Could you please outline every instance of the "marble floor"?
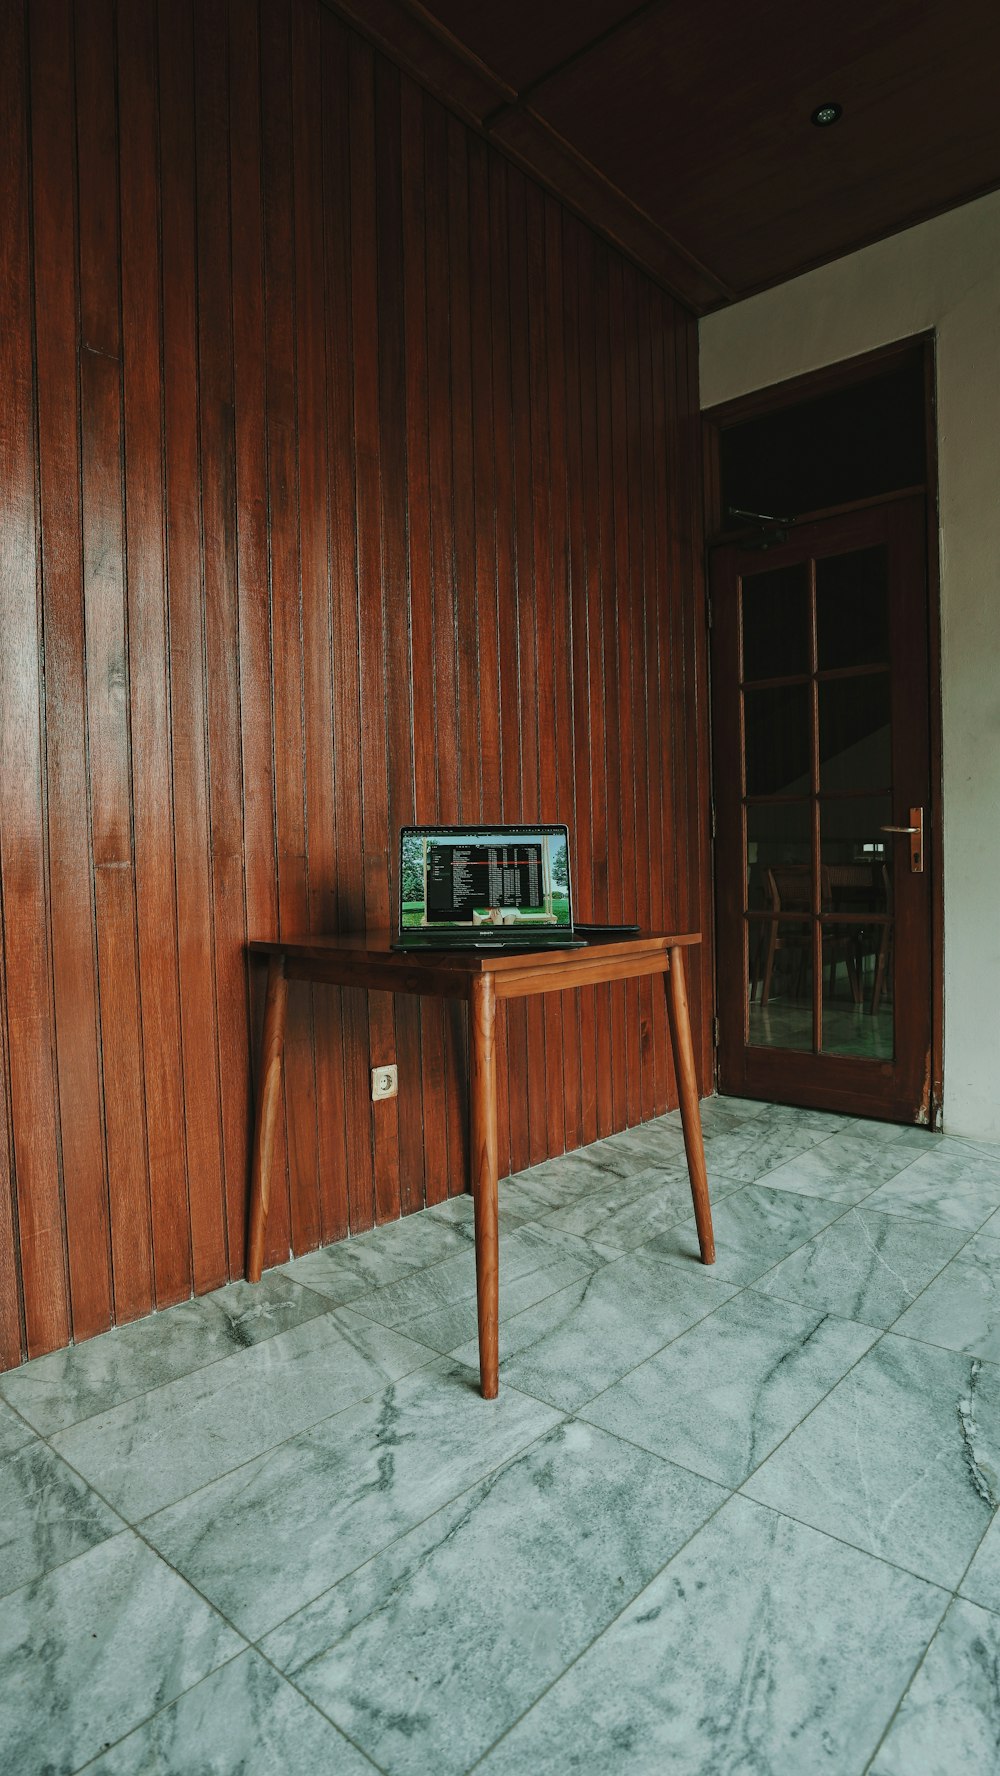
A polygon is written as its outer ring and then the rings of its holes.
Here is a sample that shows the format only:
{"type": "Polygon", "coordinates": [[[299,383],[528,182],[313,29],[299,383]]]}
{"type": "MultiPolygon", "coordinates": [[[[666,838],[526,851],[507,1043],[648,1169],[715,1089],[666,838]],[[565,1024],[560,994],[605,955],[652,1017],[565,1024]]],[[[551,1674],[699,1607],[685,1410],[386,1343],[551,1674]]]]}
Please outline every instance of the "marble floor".
{"type": "Polygon", "coordinates": [[[702,1106],[719,1254],[713,1269],[700,1266],[676,1114],[526,1171],[501,1185],[502,1370],[498,1401],[478,1397],[471,1206],[465,1197],[280,1267],[255,1290],[240,1283],[0,1377],[0,1770],[21,1776],[88,1770],[98,1776],[455,1776],[475,1768],[487,1776],[736,1776],[942,1776],[1000,1768],[1000,1149],[916,1131],[729,1099],[702,1106]]]}

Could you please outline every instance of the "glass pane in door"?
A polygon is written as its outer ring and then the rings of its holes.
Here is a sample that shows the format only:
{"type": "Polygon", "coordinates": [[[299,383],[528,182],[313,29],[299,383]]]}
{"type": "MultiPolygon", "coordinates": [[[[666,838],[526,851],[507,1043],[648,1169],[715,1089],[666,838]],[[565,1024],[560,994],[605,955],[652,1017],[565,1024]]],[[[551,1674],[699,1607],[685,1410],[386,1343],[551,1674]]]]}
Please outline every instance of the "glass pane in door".
{"type": "Polygon", "coordinates": [[[884,790],[891,787],[891,741],[889,676],[885,672],[855,674],[820,680],[818,689],[819,721],[820,786],[822,791],[849,790],[884,790]]]}
{"type": "Polygon", "coordinates": [[[892,821],[890,797],[845,796],[820,799],[824,964],[822,1049],[826,1053],[867,1057],[880,1060],[892,1059],[894,1051],[894,1016],[892,980],[893,928],[892,874],[895,855],[893,841],[882,829],[892,821]]]}
{"type": "Polygon", "coordinates": [[[743,617],[743,679],[749,681],[808,674],[810,667],[810,596],[808,575],[802,564],[769,570],[744,577],[742,595],[743,617]]]}
{"type": "MultiPolygon", "coordinates": [[[[785,913],[778,917],[750,916],[747,922],[749,994],[748,1041],[750,1046],[813,1051],[813,919],[785,913]]],[[[792,893],[793,883],[776,870],[779,888],[792,893]]]]}
{"type": "Polygon", "coordinates": [[[751,796],[783,794],[800,796],[810,791],[810,686],[805,682],[761,689],[747,689],[744,694],[745,766],[746,793],[751,796]]]}
{"type": "Polygon", "coordinates": [[[818,665],[819,671],[875,664],[889,664],[888,579],[887,550],[881,545],[815,560],[817,609],[818,665]]]}

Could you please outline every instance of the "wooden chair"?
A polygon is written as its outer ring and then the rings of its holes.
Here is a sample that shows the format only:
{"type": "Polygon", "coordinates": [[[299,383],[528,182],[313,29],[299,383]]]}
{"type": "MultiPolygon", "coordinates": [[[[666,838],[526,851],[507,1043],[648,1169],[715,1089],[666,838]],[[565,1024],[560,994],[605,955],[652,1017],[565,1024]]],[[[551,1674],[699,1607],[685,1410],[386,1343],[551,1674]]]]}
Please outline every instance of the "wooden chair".
{"type": "Polygon", "coordinates": [[[886,864],[860,864],[829,865],[826,872],[829,880],[831,907],[844,906],[857,911],[879,911],[885,913],[888,922],[855,927],[852,947],[854,970],[857,981],[856,1002],[860,1002],[865,961],[870,956],[874,958],[875,968],[870,1014],[876,1014],[884,988],[892,942],[892,894],[890,873],[886,864]],[[883,905],[878,907],[878,890],[881,890],[883,905]]]}
{"type": "Polygon", "coordinates": [[[888,866],[883,863],[881,871],[884,887],[886,922],[880,929],[880,937],[876,957],[876,964],[871,1003],[869,1008],[871,1016],[876,1014],[884,987],[892,948],[893,918],[893,901],[891,877],[888,866]]]}
{"type": "MultiPolygon", "coordinates": [[[[808,866],[787,865],[766,868],[766,882],[773,915],[810,913],[812,909],[811,892],[811,873],[808,866]]],[[[766,1007],[770,994],[775,957],[779,949],[799,952],[799,967],[797,971],[796,992],[800,991],[805,962],[811,952],[812,936],[811,928],[805,924],[788,926],[782,931],[780,917],[771,918],[764,940],[765,948],[761,996],[761,1005],[766,1007]]],[[[823,937],[822,962],[830,965],[830,994],[835,992],[837,965],[844,960],[854,1001],[860,1004],[861,990],[855,961],[852,935],[832,931],[823,937]]],[[[823,910],[833,909],[833,895],[829,866],[824,866],[820,877],[823,910]]],[[[751,989],[751,1000],[756,989],[756,964],[751,989]]]]}

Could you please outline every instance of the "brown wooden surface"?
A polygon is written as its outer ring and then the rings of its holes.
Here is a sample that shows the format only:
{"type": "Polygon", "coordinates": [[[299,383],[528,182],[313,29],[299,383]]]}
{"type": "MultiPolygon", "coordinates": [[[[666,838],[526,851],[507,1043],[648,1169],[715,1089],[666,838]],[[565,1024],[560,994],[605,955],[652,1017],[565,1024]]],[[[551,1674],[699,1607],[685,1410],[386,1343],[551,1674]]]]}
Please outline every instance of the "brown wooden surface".
{"type": "Polygon", "coordinates": [[[700,943],[700,934],[642,933],[636,938],[595,941],[580,947],[515,954],[435,951],[417,960],[392,947],[389,932],[368,932],[323,939],[253,941],[250,952],[267,960],[267,992],[260,1058],[250,1186],[248,1280],[259,1283],[266,1244],[270,1186],[274,1168],[276,1111],[283,1073],[287,978],[410,997],[431,995],[467,1002],[469,1046],[469,1186],[474,1198],[476,1277],[481,1390],[487,1400],[498,1394],[499,1351],[498,1100],[496,1037],[498,1000],[548,995],[544,1003],[562,1003],[564,994],[582,984],[611,984],[665,974],[672,1055],[677,1076],[684,1140],[701,1256],[706,1265],[715,1262],[714,1238],[700,1117],[697,1069],[689,1012],[684,956],[700,943]]]}
{"type": "MultiPolygon", "coordinates": [[[[337,932],[389,919],[395,906],[398,828],[405,820],[564,818],[571,828],[578,914],[704,927],[698,611],[695,331],[686,312],[316,0],[1,0],[0,620],[0,917],[0,1366],[241,1275],[259,993],[246,964],[247,933],[337,932]]],[[[265,1262],[464,1189],[469,1159],[467,1034],[461,1004],[319,989],[292,977],[265,1262]],[[396,1059],[400,1098],[372,1110],[369,1067],[396,1059]]],[[[675,1102],[662,993],[587,982],[552,1001],[501,1002],[496,1019],[499,1165],[506,1171],[675,1102]]],[[[699,952],[690,983],[701,1083],[708,1090],[709,964],[699,952]]]]}
{"type": "Polygon", "coordinates": [[[471,1181],[474,1201],[478,1325],[482,1395],[489,1400],[498,1393],[498,1315],[499,1259],[495,1025],[496,1007],[493,975],[487,972],[471,977],[469,998],[470,1060],[471,1181]]]}
{"type": "MultiPolygon", "coordinates": [[[[910,873],[908,845],[900,840],[893,855],[893,1001],[894,1059],[882,1060],[748,1044],[748,937],[743,911],[746,870],[742,797],[743,768],[738,606],[740,575],[761,571],[761,553],[735,544],[718,548],[713,555],[713,710],[715,789],[718,827],[716,859],[720,1038],[720,1089],[731,1093],[910,1123],[931,1121],[933,969],[931,886],[937,862],[929,832],[923,874],[910,873]]],[[[886,548],[892,714],[892,820],[906,825],[911,803],[928,807],[930,783],[930,722],[924,502],[919,498],[896,499],[795,529],[788,541],[767,551],[768,570],[853,549],[882,545],[886,548]]],[[[848,913],[813,920],[813,1019],[821,1008],[823,925],[863,923],[868,915],[848,913]]],[[[812,763],[812,820],[817,826],[818,753],[812,763]]],[[[813,913],[819,915],[819,874],[813,913]]]]}
{"type": "Polygon", "coordinates": [[[728,0],[698,9],[656,0],[504,0],[329,0],[528,167],[695,309],[705,309],[785,279],[1000,184],[1000,138],[993,122],[995,71],[1000,54],[1000,14],[992,0],[885,0],[877,7],[849,4],[836,10],[784,0],[753,8],[728,0]],[[809,122],[815,107],[832,99],[844,106],[842,120],[821,130],[809,122]]]}
{"type": "Polygon", "coordinates": [[[270,1207],[274,1152],[274,1138],[283,1079],[287,1009],[287,982],[284,953],[280,951],[271,954],[268,963],[264,1018],[258,1076],[250,1190],[250,1220],[251,1234],[246,1267],[248,1281],[260,1281],[264,1255],[264,1235],[270,1207]]]}

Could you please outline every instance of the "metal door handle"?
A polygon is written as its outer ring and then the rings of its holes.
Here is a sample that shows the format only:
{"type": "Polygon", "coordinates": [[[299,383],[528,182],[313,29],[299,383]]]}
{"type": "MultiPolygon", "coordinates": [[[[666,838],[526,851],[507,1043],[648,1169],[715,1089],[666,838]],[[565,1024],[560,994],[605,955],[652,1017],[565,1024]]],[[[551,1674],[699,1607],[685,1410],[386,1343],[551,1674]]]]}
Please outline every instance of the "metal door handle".
{"type": "Polygon", "coordinates": [[[883,832],[896,835],[907,835],[910,839],[910,863],[911,873],[924,873],[924,859],[923,837],[924,829],[924,807],[910,807],[909,812],[911,824],[906,826],[885,825],[879,829],[883,832]]]}

